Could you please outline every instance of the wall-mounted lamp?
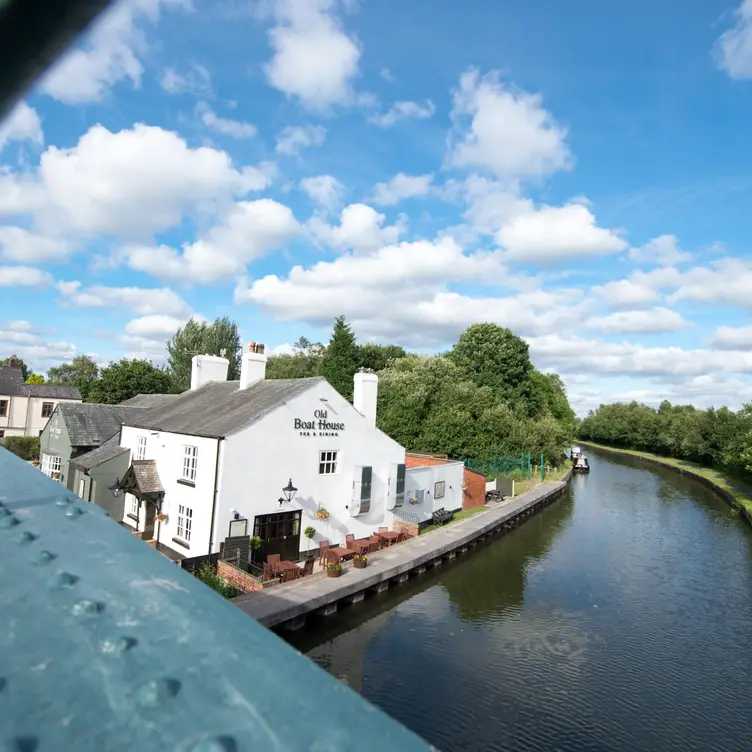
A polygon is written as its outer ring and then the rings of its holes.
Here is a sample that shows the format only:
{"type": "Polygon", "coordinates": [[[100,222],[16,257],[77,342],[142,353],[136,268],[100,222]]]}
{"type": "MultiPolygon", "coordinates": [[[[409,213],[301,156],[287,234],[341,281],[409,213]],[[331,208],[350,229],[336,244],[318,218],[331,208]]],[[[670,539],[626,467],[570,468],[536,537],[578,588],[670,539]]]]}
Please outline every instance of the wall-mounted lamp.
{"type": "Polygon", "coordinates": [[[293,486],[291,479],[290,479],[286,487],[282,488],[283,496],[278,499],[280,505],[285,502],[291,502],[293,499],[298,489],[293,486]]]}
{"type": "Polygon", "coordinates": [[[117,477],[116,482],[110,486],[108,486],[108,490],[110,490],[115,498],[119,496],[122,490],[119,477],[117,477]]]}

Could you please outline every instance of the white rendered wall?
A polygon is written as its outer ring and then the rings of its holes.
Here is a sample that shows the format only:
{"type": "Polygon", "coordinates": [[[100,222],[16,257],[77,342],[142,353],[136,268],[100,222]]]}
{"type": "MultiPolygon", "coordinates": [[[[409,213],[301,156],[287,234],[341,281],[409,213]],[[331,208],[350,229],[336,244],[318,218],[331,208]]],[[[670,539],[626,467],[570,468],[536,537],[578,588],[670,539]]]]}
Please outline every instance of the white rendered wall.
{"type": "Polygon", "coordinates": [[[40,436],[50,417],[42,417],[42,404],[48,402],[53,404],[53,412],[57,405],[64,402],[81,402],[81,400],[57,399],[38,397],[29,398],[24,396],[6,396],[0,395],[0,399],[8,401],[8,408],[6,417],[0,417],[0,429],[5,430],[5,436],[13,435],[40,436]]]}
{"type": "MultiPolygon", "coordinates": [[[[405,490],[405,502],[400,511],[416,516],[420,522],[429,519],[434,511],[443,508],[449,511],[461,510],[463,497],[462,486],[464,478],[464,467],[462,463],[450,463],[446,464],[407,468],[405,490]],[[435,484],[444,480],[444,498],[435,499],[435,484]],[[409,499],[416,496],[415,491],[424,490],[423,501],[418,504],[410,504],[409,499]]],[[[399,512],[394,517],[400,519],[399,512]]]]}

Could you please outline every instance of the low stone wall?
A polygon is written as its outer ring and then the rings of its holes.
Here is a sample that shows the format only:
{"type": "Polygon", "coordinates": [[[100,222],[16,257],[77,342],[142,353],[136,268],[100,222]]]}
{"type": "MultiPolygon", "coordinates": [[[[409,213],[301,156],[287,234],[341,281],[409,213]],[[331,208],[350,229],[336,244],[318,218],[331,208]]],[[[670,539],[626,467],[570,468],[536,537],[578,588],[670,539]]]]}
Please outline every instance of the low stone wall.
{"type": "Polygon", "coordinates": [[[740,505],[733,495],[706,477],[689,469],[677,466],[664,462],[659,457],[653,458],[634,454],[619,449],[586,442],[580,442],[585,446],[608,453],[612,453],[631,458],[662,468],[672,470],[678,473],[689,477],[715,492],[719,496],[731,507],[738,508],[744,520],[752,526],[752,515],[745,507],[740,505]]]}
{"type": "Polygon", "coordinates": [[[264,589],[264,584],[250,574],[239,569],[233,565],[220,559],[217,563],[217,575],[238,590],[245,593],[258,591],[264,589]]]}
{"type": "Polygon", "coordinates": [[[403,532],[412,538],[420,534],[420,528],[419,524],[407,522],[394,517],[392,525],[392,530],[395,532],[403,532]]]}

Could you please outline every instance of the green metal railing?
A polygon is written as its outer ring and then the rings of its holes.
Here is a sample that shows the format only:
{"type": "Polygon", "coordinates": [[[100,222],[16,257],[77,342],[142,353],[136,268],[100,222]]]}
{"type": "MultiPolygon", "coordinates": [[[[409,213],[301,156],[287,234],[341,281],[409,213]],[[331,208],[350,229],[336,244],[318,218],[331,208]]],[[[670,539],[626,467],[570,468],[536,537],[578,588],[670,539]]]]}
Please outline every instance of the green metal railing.
{"type": "Polygon", "coordinates": [[[471,470],[478,472],[490,478],[494,478],[502,475],[506,475],[518,472],[525,478],[530,479],[532,472],[532,461],[531,452],[526,452],[517,457],[499,456],[495,456],[489,460],[469,458],[462,460],[466,467],[471,470]]]}

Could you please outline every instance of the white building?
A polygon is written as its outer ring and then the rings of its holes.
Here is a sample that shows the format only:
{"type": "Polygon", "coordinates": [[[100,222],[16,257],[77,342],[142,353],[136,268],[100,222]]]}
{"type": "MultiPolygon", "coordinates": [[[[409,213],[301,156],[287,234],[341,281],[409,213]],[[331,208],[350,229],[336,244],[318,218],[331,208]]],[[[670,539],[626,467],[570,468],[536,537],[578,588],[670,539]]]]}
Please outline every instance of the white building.
{"type": "Polygon", "coordinates": [[[81,402],[81,396],[77,388],[65,386],[54,386],[43,384],[25,384],[21,370],[12,359],[10,365],[0,367],[0,441],[7,436],[40,436],[48,421],[58,404],[66,402],[81,402]]]}
{"type": "Polygon", "coordinates": [[[293,561],[322,538],[343,545],[347,532],[361,538],[392,524],[394,507],[405,506],[405,449],[375,427],[378,377],[369,371],[355,374],[354,405],[349,403],[325,379],[265,380],[266,357],[263,346],[253,344],[243,356],[240,381],[226,381],[228,360],[212,356],[195,356],[190,390],[167,404],[145,410],[121,429],[120,446],[129,449],[132,463],[120,485],[126,493],[123,522],[188,558],[217,551],[227,536],[258,535],[263,541],[262,554],[277,553],[293,561]],[[291,501],[286,501],[284,489],[291,483],[297,490],[291,501]],[[302,534],[309,525],[316,529],[312,544],[302,534]]]}

